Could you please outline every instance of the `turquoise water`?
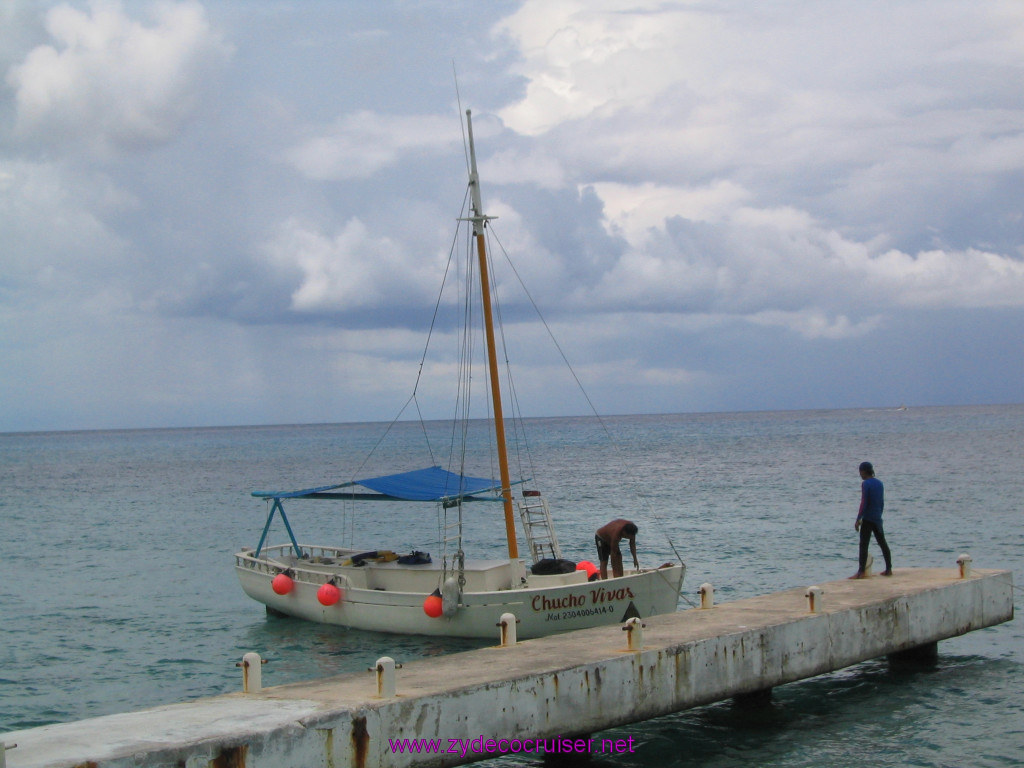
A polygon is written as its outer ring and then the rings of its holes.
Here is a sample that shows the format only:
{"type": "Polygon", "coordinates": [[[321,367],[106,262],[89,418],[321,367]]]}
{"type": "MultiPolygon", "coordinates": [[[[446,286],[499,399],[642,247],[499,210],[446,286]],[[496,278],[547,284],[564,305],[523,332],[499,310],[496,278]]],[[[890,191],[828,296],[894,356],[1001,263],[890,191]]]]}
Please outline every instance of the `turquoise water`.
{"type": "MultiPolygon", "coordinates": [[[[398,425],[367,470],[359,467],[383,431],[380,424],[0,435],[0,732],[235,691],[241,682],[235,662],[252,649],[271,659],[263,673],[266,686],[364,669],[384,653],[403,661],[475,647],[475,643],[375,635],[269,617],[241,593],[233,572],[232,552],[259,539],[265,504],[248,496],[253,489],[306,487],[430,461],[418,425],[398,425]]],[[[1019,582],[1024,553],[1023,405],[637,417],[535,420],[527,423],[536,482],[551,502],[567,556],[591,558],[593,529],[615,516],[639,522],[641,562],[650,566],[672,558],[669,536],[688,564],[686,599],[695,600],[698,585],[711,581],[719,602],[843,577],[855,570],[856,538],[852,526],[859,496],[858,462],[871,459],[886,487],[886,529],[897,566],[954,566],[958,553],[971,552],[977,567],[1010,568],[1019,582]]],[[[725,703],[614,730],[610,736],[634,738],[638,751],[595,764],[635,766],[1014,766],[1024,764],[1024,727],[1019,694],[1024,688],[1024,644],[1019,620],[941,643],[938,666],[916,672],[892,671],[883,660],[777,689],[771,707],[752,713],[725,703]]],[[[347,535],[373,546],[431,550],[437,522],[429,504],[413,522],[388,512],[382,521],[336,517],[317,505],[291,515],[301,541],[334,542],[347,535]]],[[[480,515],[469,526],[483,541],[472,555],[501,555],[501,523],[480,515]]],[[[430,425],[435,452],[447,439],[442,425],[430,425]]],[[[534,765],[507,757],[499,765],[534,765]]]]}

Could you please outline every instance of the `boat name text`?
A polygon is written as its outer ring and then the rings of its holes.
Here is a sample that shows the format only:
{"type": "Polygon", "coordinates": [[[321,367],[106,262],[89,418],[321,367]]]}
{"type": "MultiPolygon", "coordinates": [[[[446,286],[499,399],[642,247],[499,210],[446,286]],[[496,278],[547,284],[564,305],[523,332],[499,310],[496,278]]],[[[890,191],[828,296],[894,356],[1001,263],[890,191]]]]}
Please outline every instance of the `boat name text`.
{"type": "Polygon", "coordinates": [[[587,594],[573,594],[557,598],[549,598],[543,595],[537,595],[533,597],[531,606],[534,611],[551,611],[572,608],[578,608],[588,605],[595,605],[635,598],[632,588],[624,587],[612,590],[601,588],[589,590],[589,601],[587,594]]]}

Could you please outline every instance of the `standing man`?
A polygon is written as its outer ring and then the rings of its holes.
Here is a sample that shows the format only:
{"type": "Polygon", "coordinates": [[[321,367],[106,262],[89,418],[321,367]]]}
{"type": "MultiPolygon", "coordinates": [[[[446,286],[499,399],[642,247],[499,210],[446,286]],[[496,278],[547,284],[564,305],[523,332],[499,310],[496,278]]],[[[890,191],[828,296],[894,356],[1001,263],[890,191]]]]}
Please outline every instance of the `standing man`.
{"type": "Polygon", "coordinates": [[[615,519],[597,530],[595,538],[600,564],[601,579],[608,579],[607,566],[610,555],[611,560],[613,576],[620,577],[624,575],[622,560],[622,555],[619,545],[620,539],[628,539],[635,568],[639,571],[635,539],[639,529],[633,522],[622,519],[615,519]]]}
{"type": "Polygon", "coordinates": [[[862,481],[862,496],[860,506],[854,528],[860,532],[859,549],[859,570],[850,578],[855,579],[866,578],[866,568],[870,538],[872,533],[882,551],[885,562],[885,569],[880,575],[885,576],[892,576],[891,554],[884,535],[882,520],[884,505],[884,491],[882,482],[875,478],[872,463],[865,461],[860,464],[859,471],[862,481]]]}

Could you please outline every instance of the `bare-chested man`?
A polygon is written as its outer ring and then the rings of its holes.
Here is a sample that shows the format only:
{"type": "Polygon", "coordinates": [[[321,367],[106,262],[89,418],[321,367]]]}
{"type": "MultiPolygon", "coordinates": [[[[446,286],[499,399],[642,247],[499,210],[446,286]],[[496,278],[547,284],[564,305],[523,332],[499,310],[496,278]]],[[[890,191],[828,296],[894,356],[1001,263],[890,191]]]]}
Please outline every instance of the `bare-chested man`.
{"type": "Polygon", "coordinates": [[[613,577],[620,577],[624,575],[622,560],[622,553],[618,542],[623,539],[628,539],[635,568],[639,569],[635,538],[639,528],[632,522],[622,519],[616,519],[603,526],[596,532],[595,539],[599,557],[601,579],[608,579],[607,567],[609,558],[611,558],[613,577]]]}

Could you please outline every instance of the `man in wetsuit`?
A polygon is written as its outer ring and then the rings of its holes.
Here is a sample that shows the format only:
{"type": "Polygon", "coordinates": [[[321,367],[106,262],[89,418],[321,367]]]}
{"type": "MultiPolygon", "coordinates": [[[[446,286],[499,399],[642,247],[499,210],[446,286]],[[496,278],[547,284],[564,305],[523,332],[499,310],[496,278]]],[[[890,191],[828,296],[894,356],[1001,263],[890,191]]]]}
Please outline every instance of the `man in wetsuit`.
{"type": "Polygon", "coordinates": [[[859,465],[859,472],[862,479],[862,498],[855,525],[860,534],[859,547],[859,569],[850,579],[866,578],[866,568],[869,542],[873,534],[882,552],[885,562],[885,569],[880,575],[885,576],[892,576],[891,554],[883,532],[882,517],[884,506],[884,492],[883,485],[874,475],[873,465],[866,461],[859,465]]]}
{"type": "Polygon", "coordinates": [[[635,539],[638,529],[636,525],[630,521],[622,519],[616,519],[601,527],[596,533],[595,538],[600,564],[600,572],[602,580],[608,578],[607,568],[609,557],[611,558],[613,577],[620,577],[624,575],[622,560],[622,555],[619,545],[620,540],[628,539],[635,568],[639,569],[635,539]]]}

